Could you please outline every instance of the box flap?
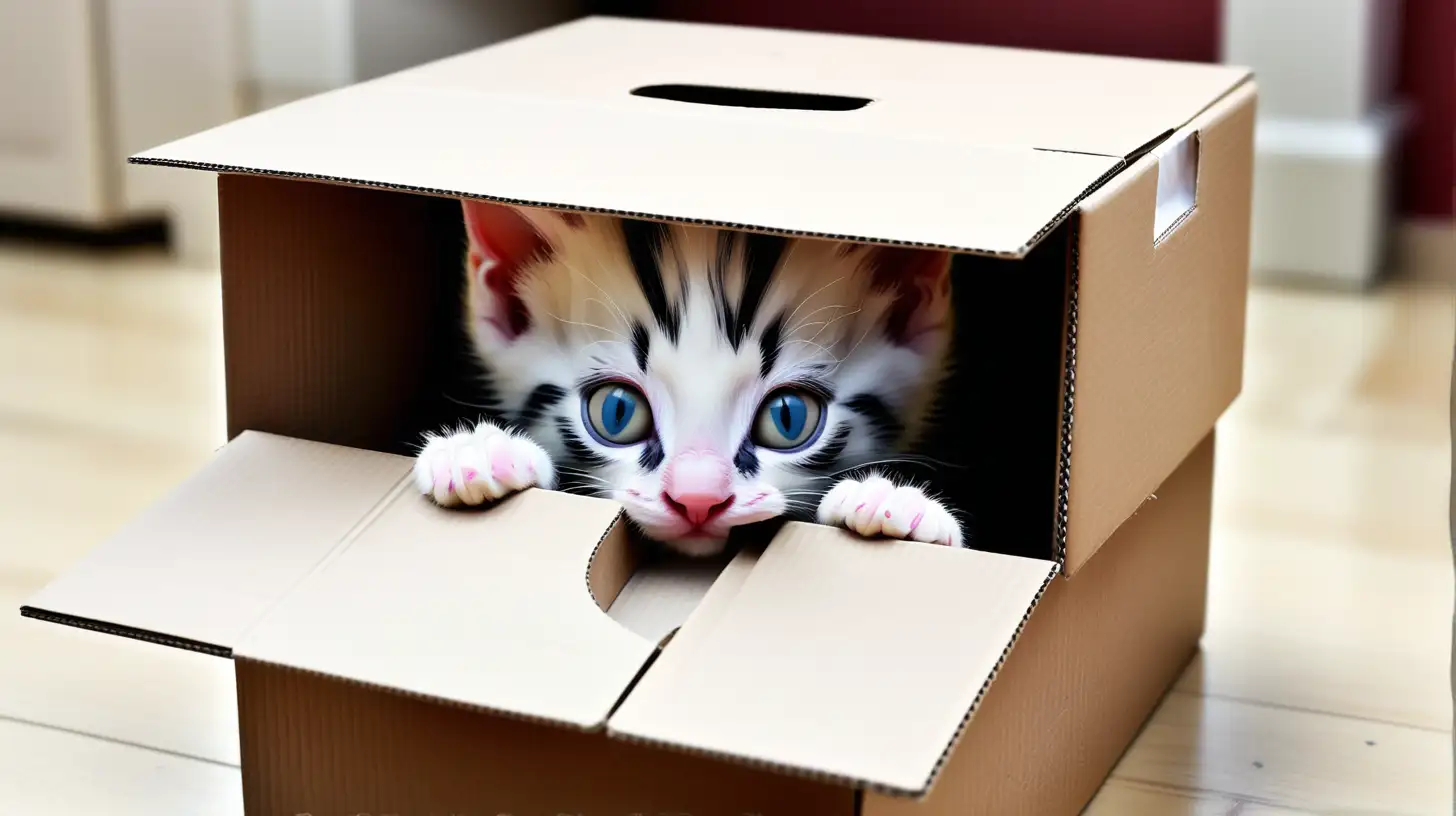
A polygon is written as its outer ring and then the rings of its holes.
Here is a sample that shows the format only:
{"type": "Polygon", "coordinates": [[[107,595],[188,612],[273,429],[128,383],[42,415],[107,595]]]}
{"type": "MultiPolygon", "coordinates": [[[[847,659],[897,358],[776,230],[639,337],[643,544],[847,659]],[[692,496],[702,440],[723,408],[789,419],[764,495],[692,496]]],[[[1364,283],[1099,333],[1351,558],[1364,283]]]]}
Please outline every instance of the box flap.
{"type": "Polygon", "coordinates": [[[135,161],[226,171],[293,176],[451,195],[850,239],[922,245],[999,255],[1020,255],[1129,155],[1184,123],[1248,76],[1235,68],[872,38],[600,18],[590,18],[271,110],[143,153],[135,161]]]}
{"type": "Polygon", "coordinates": [[[35,595],[21,611],[26,616],[227,656],[247,629],[317,565],[373,507],[407,478],[412,462],[406,458],[247,431],[225,446],[214,460],[35,595]]]}
{"type": "Polygon", "coordinates": [[[633,633],[606,615],[589,589],[588,570],[600,547],[606,559],[617,563],[628,544],[619,506],[604,500],[531,489],[480,512],[440,508],[412,491],[398,493],[374,518],[270,612],[235,649],[236,656],[499,713],[586,728],[598,727],[656,650],[656,643],[633,633]]]}
{"type": "Polygon", "coordinates": [[[791,522],[756,560],[736,558],[607,724],[613,735],[755,763],[903,795],[925,793],[1057,567],[1051,562],[905,542],[868,541],[836,529],[791,522]]]}

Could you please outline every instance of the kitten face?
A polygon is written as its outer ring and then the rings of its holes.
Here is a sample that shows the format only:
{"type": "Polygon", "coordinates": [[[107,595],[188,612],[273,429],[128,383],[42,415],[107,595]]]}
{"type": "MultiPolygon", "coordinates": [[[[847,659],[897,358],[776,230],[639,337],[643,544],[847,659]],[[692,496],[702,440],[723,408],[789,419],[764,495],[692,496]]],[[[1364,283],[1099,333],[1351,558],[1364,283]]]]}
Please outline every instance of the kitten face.
{"type": "Polygon", "coordinates": [[[471,340],[509,420],[551,452],[564,486],[617,500],[646,535],[693,555],[718,551],[733,527],[789,513],[807,515],[842,470],[893,456],[917,432],[942,372],[949,334],[949,257],[943,253],[745,234],[722,230],[511,208],[479,202],[464,203],[469,244],[467,296],[471,340]]]}

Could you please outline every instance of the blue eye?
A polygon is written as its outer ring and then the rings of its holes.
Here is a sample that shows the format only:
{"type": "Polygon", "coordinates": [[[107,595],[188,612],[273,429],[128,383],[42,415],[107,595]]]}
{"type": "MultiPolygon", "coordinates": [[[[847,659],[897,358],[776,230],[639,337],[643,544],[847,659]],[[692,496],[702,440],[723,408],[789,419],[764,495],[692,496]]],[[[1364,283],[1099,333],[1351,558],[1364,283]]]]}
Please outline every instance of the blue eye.
{"type": "Polygon", "coordinates": [[[650,408],[644,396],[633,388],[620,383],[609,383],[598,387],[587,395],[584,406],[588,427],[601,442],[613,445],[626,445],[639,442],[646,438],[652,429],[652,420],[650,408]]]}
{"type": "Polygon", "coordinates": [[[815,439],[822,424],[823,406],[818,397],[808,392],[791,389],[782,389],[771,394],[761,405],[753,427],[752,441],[761,447],[779,450],[791,450],[803,447],[815,439]]]}

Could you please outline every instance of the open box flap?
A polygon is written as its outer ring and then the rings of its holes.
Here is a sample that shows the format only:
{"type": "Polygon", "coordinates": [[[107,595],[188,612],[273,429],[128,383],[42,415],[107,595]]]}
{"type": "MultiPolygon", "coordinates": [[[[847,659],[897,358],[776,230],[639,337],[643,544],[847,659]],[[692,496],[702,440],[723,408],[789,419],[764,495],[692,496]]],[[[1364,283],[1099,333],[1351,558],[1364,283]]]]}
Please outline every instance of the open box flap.
{"type": "Polygon", "coordinates": [[[134,161],[226,171],[291,176],[465,197],[858,240],[933,246],[996,255],[1020,256],[1129,156],[1186,121],[1248,76],[1241,69],[879,39],[591,18],[258,114],[140,154],[134,161]],[[857,96],[869,102],[855,110],[807,110],[708,104],[632,93],[663,84],[857,96]]]}
{"type": "MultiPolygon", "coordinates": [[[[440,508],[412,491],[398,493],[344,545],[256,624],[235,650],[237,658],[278,665],[459,705],[587,729],[598,727],[656,650],[656,643],[629,631],[602,611],[611,599],[593,597],[588,571],[593,562],[620,562],[628,547],[619,505],[604,500],[535,489],[508,498],[484,511],[440,508]]],[[[624,568],[608,590],[614,594],[626,577],[624,568]]]]}
{"type": "Polygon", "coordinates": [[[867,541],[840,530],[792,522],[754,562],[735,560],[607,723],[612,735],[754,763],[902,795],[924,794],[1056,569],[1054,562],[902,542],[867,541]]]}
{"type": "Polygon", "coordinates": [[[320,562],[372,507],[409,476],[411,462],[407,458],[246,431],[223,448],[214,460],[32,597],[21,611],[26,616],[227,656],[244,632],[320,562]]]}

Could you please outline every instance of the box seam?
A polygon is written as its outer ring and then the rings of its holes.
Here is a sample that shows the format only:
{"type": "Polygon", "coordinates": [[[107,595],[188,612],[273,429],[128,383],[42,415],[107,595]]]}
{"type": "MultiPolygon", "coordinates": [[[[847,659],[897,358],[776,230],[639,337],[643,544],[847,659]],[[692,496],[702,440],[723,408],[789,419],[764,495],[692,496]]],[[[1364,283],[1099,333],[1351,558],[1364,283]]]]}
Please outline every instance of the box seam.
{"type": "Polygon", "coordinates": [[[362,533],[366,529],[378,518],[395,498],[403,492],[412,478],[412,473],[408,472],[402,476],[340,537],[332,548],[309,569],[307,573],[292,583],[267,610],[256,617],[238,639],[238,646],[243,645],[253,631],[277,609],[280,604],[352,545],[362,533]]]}

